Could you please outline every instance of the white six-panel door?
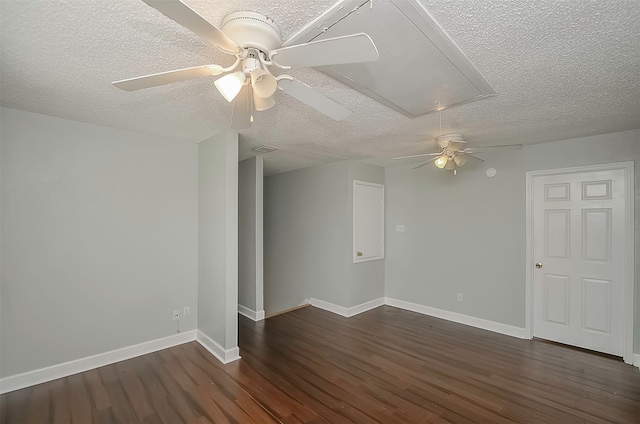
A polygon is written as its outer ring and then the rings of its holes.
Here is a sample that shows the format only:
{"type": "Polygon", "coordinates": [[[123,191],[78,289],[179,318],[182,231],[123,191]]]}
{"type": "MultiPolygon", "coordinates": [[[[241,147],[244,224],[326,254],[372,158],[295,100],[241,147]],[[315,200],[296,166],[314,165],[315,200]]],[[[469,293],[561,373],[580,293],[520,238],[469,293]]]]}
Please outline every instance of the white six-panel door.
{"type": "Polygon", "coordinates": [[[623,357],[625,310],[625,261],[627,257],[627,235],[626,178],[624,170],[619,169],[534,177],[533,186],[533,258],[535,262],[533,273],[533,336],[623,357]]]}

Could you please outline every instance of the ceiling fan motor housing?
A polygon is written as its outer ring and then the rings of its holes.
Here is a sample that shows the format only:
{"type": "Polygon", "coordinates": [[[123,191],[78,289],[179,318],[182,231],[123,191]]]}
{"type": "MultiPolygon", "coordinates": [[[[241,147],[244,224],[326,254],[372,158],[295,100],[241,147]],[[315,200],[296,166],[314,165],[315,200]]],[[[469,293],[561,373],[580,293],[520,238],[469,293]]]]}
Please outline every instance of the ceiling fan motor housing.
{"type": "Polygon", "coordinates": [[[458,145],[465,144],[466,142],[462,134],[453,133],[451,134],[444,134],[436,137],[436,142],[439,147],[443,149],[451,145],[451,144],[458,143],[458,145]]]}
{"type": "Polygon", "coordinates": [[[223,19],[221,28],[223,32],[239,45],[244,48],[254,48],[268,54],[272,50],[281,47],[282,43],[281,31],[273,19],[259,13],[248,11],[237,11],[228,15],[223,19]]]}

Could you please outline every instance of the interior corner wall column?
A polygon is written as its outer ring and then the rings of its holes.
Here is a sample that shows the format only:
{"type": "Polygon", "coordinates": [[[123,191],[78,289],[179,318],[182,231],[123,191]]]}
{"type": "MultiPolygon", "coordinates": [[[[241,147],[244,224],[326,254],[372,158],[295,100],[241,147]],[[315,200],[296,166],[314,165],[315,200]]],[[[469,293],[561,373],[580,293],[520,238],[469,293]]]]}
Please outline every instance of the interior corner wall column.
{"type": "MultiPolygon", "coordinates": [[[[384,297],[385,293],[385,284],[384,280],[385,270],[385,260],[383,259],[357,263],[353,262],[351,255],[354,248],[353,243],[353,239],[349,240],[351,247],[349,252],[348,265],[347,307],[352,307],[384,297]]],[[[385,169],[381,167],[350,160],[348,164],[348,177],[347,181],[348,185],[348,215],[350,218],[350,234],[354,233],[354,223],[353,219],[354,209],[354,180],[359,180],[385,185],[385,169]]]]}
{"type": "Polygon", "coordinates": [[[256,321],[264,319],[263,294],[263,158],[259,156],[244,160],[239,163],[239,170],[238,181],[239,185],[238,208],[238,232],[239,254],[238,261],[239,265],[238,284],[238,308],[240,313],[256,321]]]}
{"type": "Polygon", "coordinates": [[[199,193],[198,218],[199,229],[198,240],[198,340],[224,363],[238,359],[237,321],[238,271],[238,134],[234,132],[227,132],[217,135],[199,144],[198,159],[199,193]]]}

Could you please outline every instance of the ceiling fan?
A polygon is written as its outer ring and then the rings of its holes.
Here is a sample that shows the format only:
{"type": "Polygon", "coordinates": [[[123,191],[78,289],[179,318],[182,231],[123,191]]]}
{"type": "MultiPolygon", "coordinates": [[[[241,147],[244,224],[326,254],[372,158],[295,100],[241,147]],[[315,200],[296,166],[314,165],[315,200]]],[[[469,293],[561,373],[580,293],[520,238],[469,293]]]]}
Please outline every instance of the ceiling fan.
{"type": "Polygon", "coordinates": [[[253,119],[253,112],[266,110],[275,105],[274,94],[278,88],[289,95],[336,120],[341,120],[352,114],[348,109],[319,93],[307,85],[286,74],[275,76],[270,72],[269,66],[285,70],[297,67],[311,67],[338,64],[376,61],[379,56],[376,46],[367,34],[360,33],[285,47],[283,47],[280,29],[273,19],[255,12],[245,11],[233,12],[225,17],[220,28],[214,26],[180,0],[141,0],[145,3],[201,37],[224,52],[236,57],[235,62],[229,67],[212,64],[181,69],[112,82],[115,87],[129,91],[152,87],[200,77],[227,74],[215,81],[215,86],[227,101],[233,102],[231,128],[238,129],[249,128],[253,119]]]}
{"type": "Polygon", "coordinates": [[[437,137],[436,142],[440,150],[436,152],[397,157],[392,159],[403,159],[428,156],[432,156],[431,159],[413,168],[414,169],[420,168],[432,162],[439,168],[449,170],[456,174],[457,168],[462,166],[467,162],[467,158],[472,158],[481,161],[485,161],[473,154],[490,151],[491,152],[501,150],[518,150],[523,148],[522,144],[476,147],[466,147],[466,141],[462,134],[452,133],[454,134],[444,134],[437,137]]]}

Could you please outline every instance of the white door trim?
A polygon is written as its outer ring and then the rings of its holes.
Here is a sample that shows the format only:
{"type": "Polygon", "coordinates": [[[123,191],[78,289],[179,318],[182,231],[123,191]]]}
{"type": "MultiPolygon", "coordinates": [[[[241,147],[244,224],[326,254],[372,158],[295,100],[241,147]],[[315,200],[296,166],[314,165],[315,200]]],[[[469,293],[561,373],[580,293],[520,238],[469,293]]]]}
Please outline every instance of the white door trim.
{"type": "Polygon", "coordinates": [[[635,258],[634,243],[634,218],[634,162],[616,163],[534,171],[527,171],[526,176],[526,339],[533,339],[533,268],[535,261],[533,257],[533,185],[535,177],[573,173],[615,170],[624,170],[626,179],[626,191],[625,196],[627,208],[627,217],[626,228],[630,229],[626,239],[627,256],[625,262],[625,271],[624,286],[625,300],[624,309],[623,358],[625,363],[633,364],[633,350],[634,342],[633,338],[634,314],[634,262],[635,258]]]}

